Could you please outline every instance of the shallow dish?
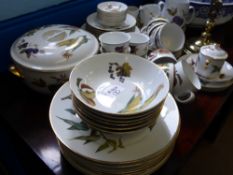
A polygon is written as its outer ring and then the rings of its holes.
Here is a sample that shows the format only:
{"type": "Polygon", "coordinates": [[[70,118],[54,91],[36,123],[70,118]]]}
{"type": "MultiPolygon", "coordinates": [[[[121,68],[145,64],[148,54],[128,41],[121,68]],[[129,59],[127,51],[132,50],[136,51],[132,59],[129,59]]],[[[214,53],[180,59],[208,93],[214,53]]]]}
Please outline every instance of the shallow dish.
{"type": "Polygon", "coordinates": [[[158,66],[143,58],[135,55],[115,53],[107,53],[103,54],[99,54],[84,60],[77,64],[72,71],[69,80],[71,89],[76,98],[86,106],[92,110],[97,112],[110,114],[113,115],[134,115],[138,113],[143,113],[156,107],[163,104],[169,90],[169,81],[163,70],[158,67],[158,66]]]}
{"type": "Polygon", "coordinates": [[[58,24],[43,26],[29,31],[20,37],[12,44],[10,52],[16,68],[11,71],[17,72],[23,77],[25,81],[30,87],[39,92],[46,93],[54,92],[57,86],[59,86],[68,80],[70,72],[76,63],[77,63],[83,59],[92,56],[98,52],[99,46],[98,42],[95,36],[84,30],[74,26],[58,24]]]}

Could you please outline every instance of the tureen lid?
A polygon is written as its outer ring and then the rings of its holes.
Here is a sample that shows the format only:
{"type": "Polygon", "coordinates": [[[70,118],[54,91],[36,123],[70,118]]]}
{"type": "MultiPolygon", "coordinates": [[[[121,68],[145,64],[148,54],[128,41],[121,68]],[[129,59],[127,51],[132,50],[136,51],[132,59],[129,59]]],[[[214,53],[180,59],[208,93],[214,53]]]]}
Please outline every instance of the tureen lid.
{"type": "Polygon", "coordinates": [[[54,24],[40,27],[27,32],[22,36],[17,39],[11,46],[11,55],[14,61],[23,66],[33,69],[45,71],[55,71],[67,69],[73,67],[76,63],[85,58],[92,56],[98,52],[99,46],[98,42],[95,36],[84,30],[77,27],[68,25],[54,24]]]}

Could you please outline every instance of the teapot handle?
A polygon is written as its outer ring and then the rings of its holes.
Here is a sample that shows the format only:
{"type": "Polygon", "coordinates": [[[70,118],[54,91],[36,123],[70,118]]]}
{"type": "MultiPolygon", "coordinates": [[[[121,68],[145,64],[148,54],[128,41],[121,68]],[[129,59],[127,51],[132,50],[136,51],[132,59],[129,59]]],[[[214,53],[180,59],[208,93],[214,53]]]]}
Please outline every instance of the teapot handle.
{"type": "Polygon", "coordinates": [[[187,24],[191,23],[195,16],[195,8],[193,6],[189,6],[189,14],[190,14],[192,15],[188,18],[190,19],[186,19],[186,24],[187,24]]]}

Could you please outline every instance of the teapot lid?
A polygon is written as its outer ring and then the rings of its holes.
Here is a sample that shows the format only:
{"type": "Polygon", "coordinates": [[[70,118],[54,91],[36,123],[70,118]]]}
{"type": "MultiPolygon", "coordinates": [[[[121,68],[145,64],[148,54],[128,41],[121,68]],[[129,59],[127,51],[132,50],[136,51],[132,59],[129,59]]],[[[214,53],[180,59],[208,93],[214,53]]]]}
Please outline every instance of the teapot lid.
{"type": "Polygon", "coordinates": [[[29,68],[37,70],[46,71],[53,71],[64,70],[72,67],[78,62],[85,58],[92,56],[97,53],[99,48],[99,44],[95,36],[86,31],[75,26],[66,25],[60,24],[54,24],[40,27],[29,31],[20,37],[12,44],[11,49],[11,56],[15,62],[29,68]]]}

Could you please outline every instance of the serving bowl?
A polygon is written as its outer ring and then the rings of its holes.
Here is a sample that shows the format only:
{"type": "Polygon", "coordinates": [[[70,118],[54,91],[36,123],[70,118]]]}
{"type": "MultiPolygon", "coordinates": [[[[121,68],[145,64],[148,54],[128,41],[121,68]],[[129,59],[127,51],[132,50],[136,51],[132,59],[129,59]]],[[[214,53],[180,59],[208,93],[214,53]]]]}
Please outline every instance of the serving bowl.
{"type": "Polygon", "coordinates": [[[68,80],[71,71],[75,64],[85,58],[92,56],[98,52],[99,46],[97,39],[93,35],[86,31],[77,27],[68,25],[58,24],[43,26],[29,31],[14,41],[11,47],[10,53],[14,63],[13,69],[11,69],[13,73],[17,73],[19,75],[24,79],[26,84],[34,90],[42,93],[49,94],[57,89],[63,83],[68,80]]]}
{"type": "MultiPolygon", "coordinates": [[[[195,11],[195,16],[190,24],[190,26],[197,27],[201,27],[206,24],[205,23],[208,18],[208,13],[210,9],[211,5],[211,0],[190,0],[190,5],[192,5],[194,7],[195,11]]],[[[233,0],[222,0],[223,4],[221,8],[220,7],[220,11],[216,18],[215,23],[217,25],[223,24],[231,20],[233,16],[233,0]]]]}
{"type": "Polygon", "coordinates": [[[163,70],[158,67],[158,66],[143,58],[132,54],[110,53],[103,53],[83,60],[76,65],[71,72],[69,80],[71,89],[74,95],[80,103],[87,107],[86,108],[96,112],[97,114],[115,116],[122,116],[139,115],[155,109],[160,110],[169,91],[169,81],[163,70]]]}

